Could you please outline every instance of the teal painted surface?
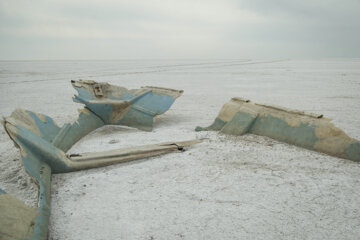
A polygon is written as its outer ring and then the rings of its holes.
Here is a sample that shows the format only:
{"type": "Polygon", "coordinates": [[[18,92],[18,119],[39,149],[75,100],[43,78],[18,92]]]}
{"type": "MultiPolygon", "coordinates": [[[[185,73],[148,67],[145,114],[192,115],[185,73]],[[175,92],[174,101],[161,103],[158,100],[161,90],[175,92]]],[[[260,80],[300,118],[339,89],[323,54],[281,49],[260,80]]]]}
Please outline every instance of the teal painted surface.
{"type": "Polygon", "coordinates": [[[242,135],[248,132],[253,133],[258,135],[267,136],[275,139],[280,141],[287,142],[292,144],[310,149],[313,149],[314,144],[318,139],[315,134],[315,126],[303,123],[296,127],[288,125],[284,119],[271,116],[271,115],[259,117],[254,117],[254,115],[244,112],[238,111],[229,122],[225,122],[218,118],[216,118],[213,124],[208,127],[202,128],[203,127],[198,127],[194,130],[198,131],[207,130],[211,130],[220,131],[227,134],[238,135],[242,135]]]}
{"type": "Polygon", "coordinates": [[[153,119],[154,115],[146,113],[143,112],[133,107],[131,107],[120,121],[118,121],[118,124],[123,125],[134,127],[145,131],[151,131],[152,129],[153,123],[153,119]]]}
{"type": "MultiPolygon", "coordinates": [[[[51,174],[51,170],[50,166],[46,163],[40,160],[42,158],[38,155],[38,150],[34,149],[35,153],[29,151],[28,144],[24,141],[19,139],[16,141],[22,149],[22,158],[24,165],[25,170],[29,173],[39,186],[39,208],[38,206],[39,215],[35,218],[34,222],[35,222],[32,236],[29,236],[29,239],[47,239],[48,224],[49,220],[50,212],[50,194],[51,174]]],[[[35,139],[32,140],[36,141],[35,139]]]]}
{"type": "Polygon", "coordinates": [[[78,95],[73,98],[75,102],[79,102],[84,103],[84,101],[89,100],[94,100],[94,98],[92,94],[87,91],[87,89],[79,87],[75,87],[75,88],[78,93],[78,95]]]}
{"type": "Polygon", "coordinates": [[[53,140],[60,130],[60,128],[56,126],[53,120],[49,117],[41,114],[45,120],[45,122],[39,118],[36,114],[30,111],[26,111],[31,117],[33,119],[37,129],[40,131],[41,135],[41,137],[50,142],[51,141],[53,140]]]}
{"type": "Polygon", "coordinates": [[[104,97],[97,99],[100,100],[101,98],[101,102],[96,100],[87,89],[79,87],[75,87],[79,95],[74,97],[74,101],[82,103],[95,114],[102,119],[105,124],[119,124],[137,128],[144,130],[151,130],[153,125],[153,120],[150,121],[149,116],[154,117],[167,111],[176,100],[173,96],[156,94],[149,90],[137,96],[129,92],[124,92],[123,96],[117,97],[110,95],[110,98],[104,97]],[[112,100],[119,100],[119,104],[122,101],[128,101],[130,105],[130,108],[123,108],[123,117],[114,122],[112,118],[114,112],[117,111],[106,99],[112,100]]]}
{"type": "MultiPolygon", "coordinates": [[[[337,136],[329,136],[321,139],[316,136],[316,129],[321,126],[318,124],[327,124],[323,122],[320,123],[313,119],[308,121],[303,119],[302,122],[295,126],[288,124],[285,118],[279,117],[269,114],[257,116],[244,111],[239,110],[228,123],[216,118],[213,124],[208,127],[197,127],[195,131],[210,130],[217,130],[227,134],[238,135],[242,135],[246,133],[252,133],[258,135],[265,136],[284,142],[308,149],[325,153],[334,156],[344,158],[355,161],[360,161],[360,142],[345,135],[337,136]],[[326,145],[322,145],[323,141],[327,141],[340,146],[344,146],[344,150],[339,150],[335,152],[327,147],[326,145]]],[[[338,129],[329,124],[329,129],[338,129]]]]}
{"type": "Polygon", "coordinates": [[[53,145],[65,152],[70,149],[72,145],[92,131],[100,127],[104,126],[104,122],[96,115],[89,111],[88,113],[82,112],[79,115],[78,119],[73,124],[68,123],[63,126],[61,130],[54,140],[53,145]]]}
{"type": "Polygon", "coordinates": [[[315,142],[319,140],[316,136],[315,131],[316,126],[308,123],[302,123],[297,126],[290,126],[283,118],[279,118],[269,115],[265,116],[262,116],[256,119],[256,120],[250,132],[258,135],[267,136],[277,140],[289,143],[295,145],[303,147],[309,149],[314,149],[315,142]]]}
{"type": "Polygon", "coordinates": [[[41,162],[37,171],[35,180],[39,186],[39,208],[38,206],[39,215],[35,218],[35,222],[32,236],[28,239],[47,239],[48,225],[50,214],[50,207],[51,209],[50,203],[51,203],[50,199],[51,193],[50,195],[51,179],[51,169],[45,162],[41,162]]]}
{"type": "Polygon", "coordinates": [[[91,103],[86,103],[87,108],[97,115],[98,117],[102,119],[103,122],[109,124],[111,121],[111,116],[114,111],[114,110],[110,104],[91,103]]]}
{"type": "Polygon", "coordinates": [[[216,118],[214,122],[210,126],[206,127],[202,127],[198,126],[195,128],[195,131],[209,131],[207,130],[214,131],[218,131],[222,129],[227,122],[224,121],[219,118],[216,118]]]}
{"type": "Polygon", "coordinates": [[[0,194],[5,194],[6,192],[4,190],[0,189],[0,194]]]}
{"type": "Polygon", "coordinates": [[[145,95],[135,101],[134,100],[134,105],[140,107],[156,114],[162,114],[169,109],[174,102],[175,100],[173,97],[165,95],[158,95],[151,92],[150,92],[145,95]]]}
{"type": "Polygon", "coordinates": [[[17,126],[17,137],[14,141],[20,146],[24,153],[23,158],[25,169],[30,171],[29,173],[33,176],[36,172],[40,163],[44,162],[49,165],[54,173],[68,172],[70,169],[63,160],[60,154],[62,151],[57,148],[42,138],[31,132],[27,129],[21,126],[17,126]],[[29,159],[28,156],[33,156],[29,159]]]}
{"type": "Polygon", "coordinates": [[[229,122],[225,124],[223,128],[222,127],[221,132],[228,134],[237,135],[242,135],[248,132],[254,124],[257,117],[255,114],[251,114],[246,112],[237,112],[229,122]]]}
{"type": "Polygon", "coordinates": [[[360,162],[360,142],[356,142],[351,144],[345,148],[345,153],[348,159],[355,161],[356,161],[360,162]]]}
{"type": "Polygon", "coordinates": [[[203,128],[198,126],[196,129],[197,131],[206,130],[214,130],[220,131],[227,134],[238,135],[242,135],[248,132],[253,133],[258,135],[267,136],[275,139],[281,141],[289,143],[310,149],[313,149],[314,144],[318,139],[315,134],[315,126],[305,123],[300,124],[299,126],[295,127],[288,125],[284,119],[280,118],[274,117],[270,115],[258,117],[254,117],[254,115],[244,112],[238,111],[229,122],[225,122],[218,118],[216,118],[214,123],[208,127],[203,128]]]}

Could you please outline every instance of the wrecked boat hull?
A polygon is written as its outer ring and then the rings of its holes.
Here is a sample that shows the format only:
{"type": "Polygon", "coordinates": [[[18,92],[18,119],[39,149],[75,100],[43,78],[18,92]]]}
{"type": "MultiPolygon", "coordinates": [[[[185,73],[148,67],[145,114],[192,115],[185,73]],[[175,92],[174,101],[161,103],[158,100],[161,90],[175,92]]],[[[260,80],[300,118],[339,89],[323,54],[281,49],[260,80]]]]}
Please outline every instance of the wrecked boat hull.
{"type": "Polygon", "coordinates": [[[80,139],[97,128],[110,124],[129,126],[148,131],[152,130],[154,117],[168,110],[175,100],[184,91],[171,89],[152,87],[144,87],[140,89],[128,90],[122,87],[115,86],[105,83],[99,83],[92,81],[70,81],[79,94],[74,97],[74,101],[85,104],[85,108],[79,111],[78,119],[74,122],[65,124],[60,127],[48,116],[17,108],[10,116],[3,119],[3,125],[7,133],[19,149],[26,171],[39,186],[39,200],[37,209],[31,208],[34,213],[29,221],[20,222],[14,217],[22,208],[17,211],[17,202],[7,201],[7,195],[1,190],[0,205],[14,210],[7,211],[6,215],[2,217],[0,229],[0,238],[5,238],[8,234],[10,239],[47,239],[48,225],[50,213],[50,185],[52,173],[62,173],[110,165],[117,163],[155,156],[175,151],[182,151],[183,147],[198,143],[200,140],[164,143],[109,151],[98,153],[89,153],[67,156],[66,152],[80,139]],[[8,225],[17,225],[17,230],[6,230],[8,225]],[[17,234],[19,228],[22,235],[17,234]]]}
{"type": "Polygon", "coordinates": [[[74,101],[84,104],[92,112],[100,118],[106,124],[124,125],[147,131],[151,131],[153,126],[153,119],[158,115],[162,114],[168,110],[177,98],[181,96],[184,91],[172,89],[148,86],[137,89],[128,90],[122,87],[111,85],[107,83],[99,83],[92,81],[81,80],[77,81],[71,81],[73,86],[78,93],[78,95],[73,98],[74,101]]]}
{"type": "Polygon", "coordinates": [[[223,106],[215,120],[209,127],[197,127],[195,131],[206,131],[211,130],[233,135],[242,135],[247,133],[251,133],[262,136],[266,136],[274,139],[308,149],[328,154],[328,155],[360,162],[360,143],[358,140],[351,138],[344,132],[331,123],[331,119],[325,118],[321,115],[312,114],[280,107],[253,103],[251,101],[239,98],[233,98],[223,106]]]}

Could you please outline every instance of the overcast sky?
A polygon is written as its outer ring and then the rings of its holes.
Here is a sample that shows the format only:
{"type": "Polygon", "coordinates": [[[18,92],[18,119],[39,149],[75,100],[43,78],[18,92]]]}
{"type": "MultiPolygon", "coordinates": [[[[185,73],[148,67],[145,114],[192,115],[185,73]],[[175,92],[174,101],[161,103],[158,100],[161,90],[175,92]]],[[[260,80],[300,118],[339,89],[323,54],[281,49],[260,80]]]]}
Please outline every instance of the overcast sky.
{"type": "Polygon", "coordinates": [[[360,0],[211,0],[66,0],[0,0],[0,59],[6,60],[25,59],[102,59],[203,58],[228,58],[232,59],[251,58],[316,58],[339,57],[360,57],[360,0]]]}

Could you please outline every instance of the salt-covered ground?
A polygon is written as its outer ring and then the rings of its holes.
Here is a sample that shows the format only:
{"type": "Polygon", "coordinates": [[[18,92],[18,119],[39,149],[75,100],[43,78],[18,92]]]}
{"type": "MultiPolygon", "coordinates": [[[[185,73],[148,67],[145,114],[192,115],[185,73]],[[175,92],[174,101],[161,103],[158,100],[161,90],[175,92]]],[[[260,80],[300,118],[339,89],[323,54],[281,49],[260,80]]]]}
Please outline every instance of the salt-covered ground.
{"type": "MultiPolygon", "coordinates": [[[[144,85],[150,85],[180,89],[185,91],[168,112],[157,118],[153,132],[143,132],[134,129],[112,126],[99,129],[77,143],[69,152],[74,153],[96,151],[168,141],[207,138],[204,142],[188,149],[182,153],[173,153],[149,159],[73,173],[52,175],[52,203],[49,239],[259,239],[360,239],[360,164],[295,147],[266,138],[253,135],[233,137],[211,132],[194,132],[195,125],[206,126],[212,122],[223,104],[235,96],[247,98],[255,102],[278,105],[322,114],[333,119],[334,123],[352,137],[360,140],[360,59],[326,59],[320,60],[189,60],[75,61],[60,61],[0,62],[0,114],[7,117],[17,106],[51,116],[61,125],[75,119],[80,105],[72,102],[70,97],[76,92],[71,88],[70,79],[91,79],[134,88],[144,85]]],[[[36,187],[22,169],[18,152],[2,128],[0,139],[1,160],[0,165],[0,188],[33,206],[36,202],[36,187]]]]}

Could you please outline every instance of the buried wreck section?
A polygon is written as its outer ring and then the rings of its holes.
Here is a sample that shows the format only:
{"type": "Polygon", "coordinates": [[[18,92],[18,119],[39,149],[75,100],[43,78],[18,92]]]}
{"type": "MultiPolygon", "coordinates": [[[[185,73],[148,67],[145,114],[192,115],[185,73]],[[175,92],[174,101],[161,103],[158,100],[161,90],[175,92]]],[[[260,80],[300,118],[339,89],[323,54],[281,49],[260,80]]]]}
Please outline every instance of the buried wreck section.
{"type": "Polygon", "coordinates": [[[351,138],[343,131],[332,124],[330,119],[325,118],[319,114],[306,113],[302,111],[288,109],[276,106],[253,103],[251,101],[240,98],[233,98],[223,106],[213,123],[207,127],[196,127],[195,131],[204,131],[211,130],[233,135],[242,135],[248,133],[265,136],[287,143],[308,149],[328,154],[329,155],[355,161],[360,161],[360,143],[358,140],[351,138]]]}

